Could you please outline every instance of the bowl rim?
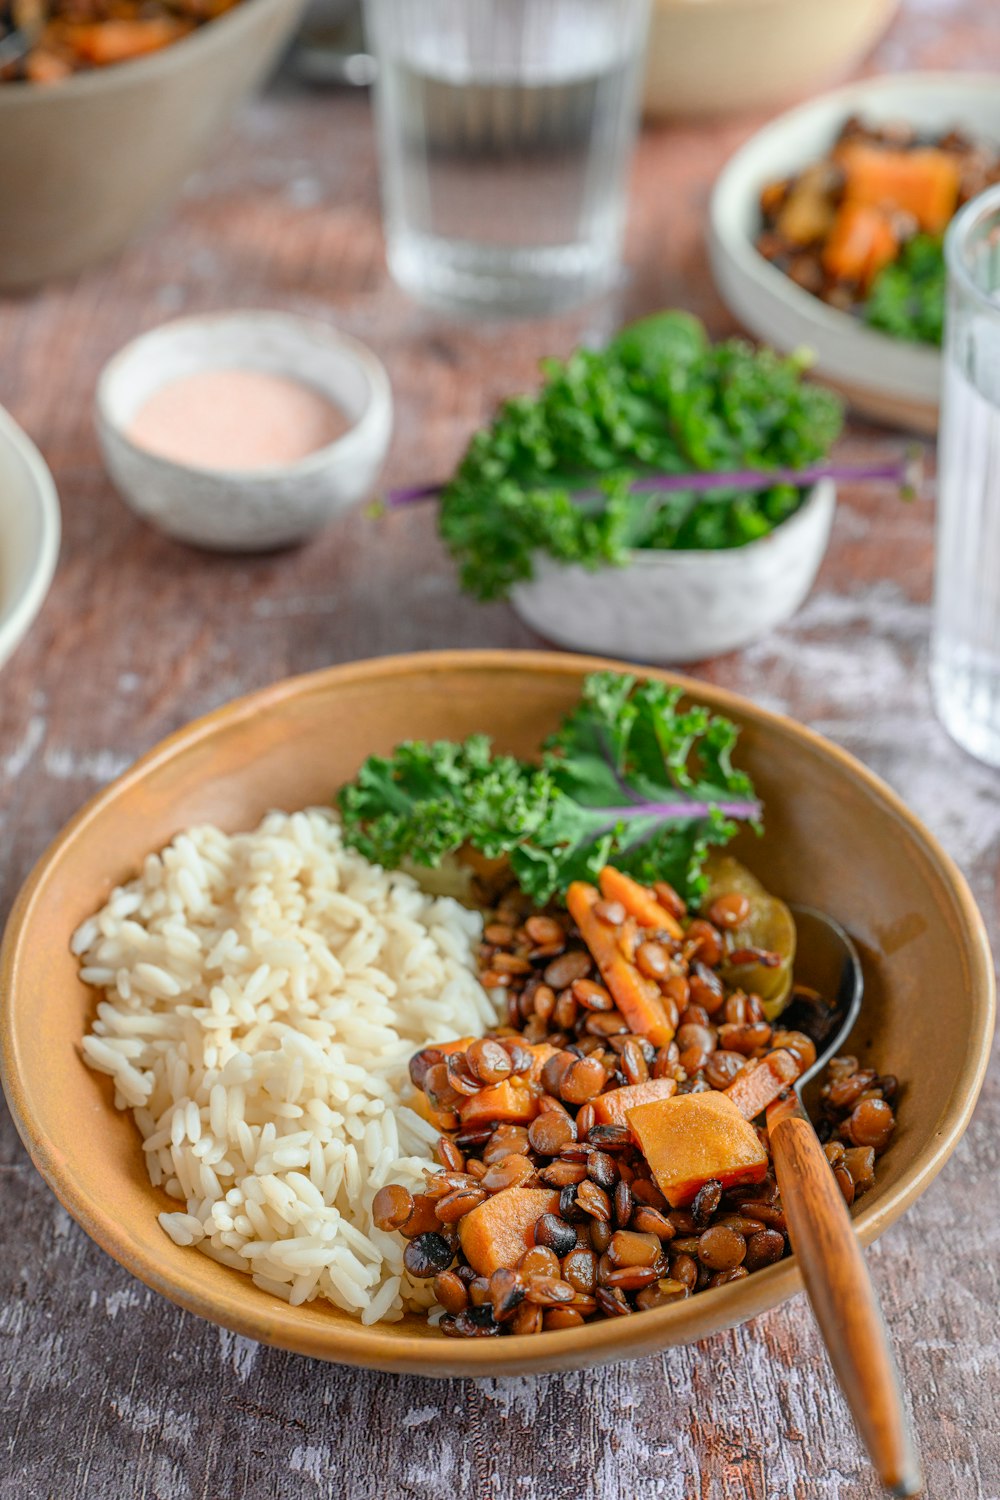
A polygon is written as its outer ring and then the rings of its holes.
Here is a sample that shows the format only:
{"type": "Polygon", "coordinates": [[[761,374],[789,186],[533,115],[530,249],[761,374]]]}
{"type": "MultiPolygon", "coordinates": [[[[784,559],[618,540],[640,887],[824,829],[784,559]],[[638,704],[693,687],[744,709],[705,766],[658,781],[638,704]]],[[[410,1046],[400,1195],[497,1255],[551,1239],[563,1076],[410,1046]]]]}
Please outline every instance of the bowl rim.
{"type": "MultiPolygon", "coordinates": [[[[605,564],[592,570],[582,564],[564,562],[543,551],[537,554],[553,572],[580,568],[591,578],[621,574],[633,566],[646,569],[687,570],[702,566],[721,569],[750,554],[755,555],[776,545],[779,538],[804,528],[825,505],[835,507],[837,496],[836,482],[825,476],[809,486],[805,498],[796,510],[777,524],[769,533],[734,547],[677,549],[665,548],[627,549],[627,564],[620,568],[605,564]]],[[[514,584],[512,591],[529,588],[544,581],[534,576],[514,584]]]]}
{"type": "Polygon", "coordinates": [[[544,1341],[514,1337],[500,1350],[490,1341],[398,1338],[394,1325],[335,1324],[325,1335],[312,1325],[296,1324],[295,1310],[276,1297],[274,1309],[246,1305],[235,1282],[232,1292],[209,1294],[169,1276],[102,1204],[81,1195],[63,1170],[60,1150],[37,1130],[20,1076],[13,1004],[26,930],[47,877],[64,849],[80,838],[122,792],[176,757],[288,699],[327,693],[331,686],[418,673],[447,675],[457,670],[502,675],[512,671],[580,678],[592,670],[613,669],[675,684],[720,710],[737,714],[778,735],[802,741],[823,760],[850,774],[909,830],[951,895],[964,923],[973,978],[974,1008],[969,1047],[941,1130],[933,1135],[903,1178],[877,1203],[861,1210],[853,1222],[863,1245],[880,1235],[929,1186],[956,1147],[973,1113],[989,1059],[996,1007],[996,980],[986,927],[963,875],[933,836],[888,785],[846,751],[802,724],[713,684],[653,668],[638,668],[620,661],[555,652],[481,649],[419,652],[353,662],[285,679],[225,704],[167,736],[82,806],[44,852],[17,895],[0,951],[0,1077],[14,1122],[34,1164],[69,1213],[104,1250],[146,1285],[190,1311],[260,1342],[353,1366],[404,1373],[476,1376],[572,1367],[645,1354],[674,1343],[691,1341],[755,1316],[804,1289],[794,1255],[737,1283],[713,1289],[708,1310],[695,1299],[646,1312],[638,1328],[632,1320],[605,1320],[576,1329],[549,1331],[544,1341]]]}
{"type": "MultiPolygon", "coordinates": [[[[110,434],[134,461],[178,482],[194,474],[201,483],[214,483],[227,487],[266,488],[279,480],[306,478],[343,463],[350,463],[373,442],[392,419],[392,393],[388,374],[381,360],[368,345],[321,318],[273,309],[224,309],[172,319],[148,329],[123,345],[103,366],[96,385],[93,406],[95,423],[99,434],[110,434]],[[182,463],[137,445],[111,411],[111,387],[132,360],[163,342],[167,343],[192,328],[211,330],[220,326],[280,327],[304,344],[347,355],[362,372],[367,382],[367,399],[361,415],[339,437],[290,464],[267,465],[248,469],[217,468],[182,463]]],[[[211,361],[199,366],[200,370],[232,368],[223,357],[218,364],[211,361]]]]}
{"type": "Polygon", "coordinates": [[[257,13],[265,10],[278,12],[285,8],[293,11],[303,0],[240,0],[230,9],[155,52],[126,61],[73,74],[52,87],[42,87],[28,80],[16,80],[0,85],[0,113],[4,108],[29,107],[28,100],[82,99],[102,91],[152,81],[162,74],[173,70],[172,58],[180,51],[183,62],[192,46],[204,46],[210,37],[221,37],[213,46],[222,46],[230,40],[230,34],[250,26],[257,18],[257,13]]]}
{"type": "Polygon", "coordinates": [[[40,610],[48,591],[57,566],[61,537],[61,513],[54,479],[38,448],[5,408],[0,407],[0,443],[16,453],[25,465],[29,479],[27,500],[33,499],[41,524],[39,542],[33,564],[15,592],[11,603],[0,614],[0,669],[22,640],[40,610]]]}
{"type": "MultiPolygon", "coordinates": [[[[932,400],[939,379],[942,351],[930,345],[899,339],[864,324],[851,314],[831,307],[798,285],[760,254],[749,235],[727,223],[729,207],[744,202],[751,187],[749,162],[771,143],[790,136],[794,128],[838,105],[845,119],[849,113],[863,111],[867,101],[912,93],[966,100],[971,92],[1000,96],[1000,71],[979,70],[961,74],[939,70],[876,75],[855,80],[812,97],[777,115],[746,139],[727,160],[712,189],[709,205],[709,231],[715,281],[722,282],[718,262],[731,274],[751,283],[755,293],[765,293],[801,322],[803,342],[824,337],[851,342],[849,351],[819,353],[818,370],[834,379],[906,400],[932,400]],[[884,360],[891,355],[913,372],[909,380],[905,368],[890,376],[865,374],[867,360],[884,360]]],[[[730,305],[730,292],[719,285],[725,301],[730,305]]]]}

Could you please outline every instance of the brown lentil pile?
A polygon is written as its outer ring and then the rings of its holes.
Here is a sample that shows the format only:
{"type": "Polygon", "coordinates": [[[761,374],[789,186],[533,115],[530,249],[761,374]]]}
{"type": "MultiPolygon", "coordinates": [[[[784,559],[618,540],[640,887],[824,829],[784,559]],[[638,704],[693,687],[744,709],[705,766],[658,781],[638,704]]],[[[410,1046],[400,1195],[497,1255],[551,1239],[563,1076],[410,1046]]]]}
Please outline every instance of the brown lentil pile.
{"type": "MultiPolygon", "coordinates": [[[[673,1079],[680,1094],[727,1089],[741,1072],[779,1049],[794,1055],[801,1073],[816,1059],[811,1037],[767,1022],[760,997],[724,984],[716,970],[734,958],[727,935],[746,918],[746,896],[725,894],[692,920],[671,888],[658,885],[655,896],[682,926],[681,938],[666,931],[631,931],[623,906],[606,900],[595,908],[600,919],[625,937],[639,972],[658,983],[675,1038],[661,1048],[629,1030],[570,917],[561,910],[534,911],[517,891],[507,891],[486,928],[480,956],[483,984],[507,991],[505,1025],[459,1049],[425,1048],[410,1061],[411,1078],[444,1125],[422,1194],[387,1185],[373,1201],[375,1223],[406,1236],[405,1264],[413,1277],[432,1278],[444,1334],[461,1337],[530,1334],[658,1307],[746,1276],[781,1259],[789,1250],[786,1223],[772,1169],[760,1183],[727,1188],[719,1181],[706,1181],[686,1208],[672,1207],[658,1187],[626,1124],[601,1122],[596,1103],[608,1091],[657,1079],[673,1079]],[[509,1188],[531,1188],[552,1201],[533,1223],[517,1263],[480,1275],[463,1254],[459,1232],[464,1216],[509,1188]],[[460,1117],[463,1106],[484,1090],[514,1079],[536,1099],[538,1112],[529,1122],[460,1117]]],[[[895,1079],[861,1067],[853,1056],[833,1060],[821,1093],[820,1137],[847,1204],[873,1185],[876,1158],[887,1146],[894,1127],[895,1079]]],[[[768,957],[754,951],[744,961],[765,964],[768,957]]],[[[757,1133],[766,1151],[767,1131],[758,1123],[757,1133]]]]}

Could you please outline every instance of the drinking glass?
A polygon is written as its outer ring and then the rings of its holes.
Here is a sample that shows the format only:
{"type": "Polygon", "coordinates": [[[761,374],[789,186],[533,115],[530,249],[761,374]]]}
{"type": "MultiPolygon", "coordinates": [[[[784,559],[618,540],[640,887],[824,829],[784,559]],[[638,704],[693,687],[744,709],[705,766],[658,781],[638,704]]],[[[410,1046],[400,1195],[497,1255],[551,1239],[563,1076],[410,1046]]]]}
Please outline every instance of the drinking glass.
{"type": "Polygon", "coordinates": [[[945,240],[948,288],[939,448],[936,573],[931,653],[931,681],[937,713],[953,738],[977,758],[1000,767],[1000,187],[993,187],[970,202],[955,218],[945,240]]]}
{"type": "Polygon", "coordinates": [[[639,76],[649,15],[647,0],[364,0],[366,31],[378,65],[375,99],[388,262],[395,279],[418,300],[452,311],[506,315],[542,315],[565,308],[610,285],[617,275],[626,208],[628,164],[636,130],[639,76]]]}

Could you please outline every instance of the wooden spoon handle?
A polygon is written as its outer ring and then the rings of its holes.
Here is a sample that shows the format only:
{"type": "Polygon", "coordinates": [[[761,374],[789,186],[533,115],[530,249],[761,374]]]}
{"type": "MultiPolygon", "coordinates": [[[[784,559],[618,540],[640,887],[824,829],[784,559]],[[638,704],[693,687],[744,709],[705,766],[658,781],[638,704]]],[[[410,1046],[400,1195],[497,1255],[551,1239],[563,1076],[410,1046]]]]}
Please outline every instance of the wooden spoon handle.
{"type": "Polygon", "coordinates": [[[923,1485],[919,1460],[902,1402],[897,1370],[864,1256],[840,1190],[815,1131],[793,1093],[768,1109],[768,1126],[774,1164],[790,1238],[829,1357],[861,1437],[883,1483],[893,1496],[919,1495],[923,1485]]]}

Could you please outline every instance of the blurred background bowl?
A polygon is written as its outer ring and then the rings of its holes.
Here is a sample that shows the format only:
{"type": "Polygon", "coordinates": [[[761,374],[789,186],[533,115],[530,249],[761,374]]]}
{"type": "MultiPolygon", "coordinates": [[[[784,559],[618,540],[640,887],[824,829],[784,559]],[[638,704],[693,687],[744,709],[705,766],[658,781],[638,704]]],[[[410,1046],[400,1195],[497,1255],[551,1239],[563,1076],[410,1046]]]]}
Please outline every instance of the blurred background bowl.
{"type": "Polygon", "coordinates": [[[61,530],[59,506],[54,482],[41,454],[4,409],[0,407],[0,668],[4,664],[26,633],[45,599],[57,562],[61,530]]]}
{"type": "Polygon", "coordinates": [[[25,82],[0,84],[0,290],[28,289],[56,276],[68,275],[120,249],[174,194],[197,164],[237,104],[259,83],[282,50],[302,12],[305,0],[242,0],[232,10],[162,50],[141,59],[74,76],[63,82],[43,87],[25,82]]]}
{"type": "Polygon", "coordinates": [[[899,0],[653,0],[643,107],[648,118],[726,115],[761,108],[805,96],[848,71],[865,55],[889,24],[899,5],[899,0]]]}
{"type": "Polygon", "coordinates": [[[816,356],[811,373],[842,392],[857,410],[875,419],[926,433],[936,432],[942,356],[937,348],[897,338],[866,325],[855,315],[832,307],[801,287],[758,252],[755,241],[761,225],[760,192],[767,183],[791,175],[826,154],[844,123],[852,114],[875,123],[902,121],[929,137],[955,128],[1000,147],[1000,73],[967,74],[926,72],[866,78],[787,111],[758,131],[730,159],[715,183],[710,204],[709,249],[715,283],[729,310],[749,332],[788,354],[805,346],[816,356]]]}

